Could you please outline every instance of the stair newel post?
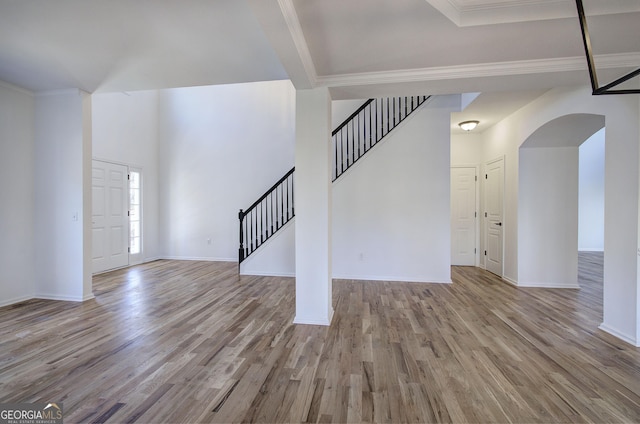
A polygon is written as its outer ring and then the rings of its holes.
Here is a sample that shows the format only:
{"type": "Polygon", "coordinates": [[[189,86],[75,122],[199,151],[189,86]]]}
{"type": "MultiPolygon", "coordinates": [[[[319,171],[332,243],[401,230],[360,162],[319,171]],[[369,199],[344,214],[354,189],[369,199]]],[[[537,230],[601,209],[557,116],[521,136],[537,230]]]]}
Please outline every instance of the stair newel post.
{"type": "Polygon", "coordinates": [[[239,224],[239,264],[244,260],[245,256],[244,245],[243,240],[244,242],[243,221],[244,217],[244,213],[242,209],[240,209],[238,214],[240,226],[239,224]]]}

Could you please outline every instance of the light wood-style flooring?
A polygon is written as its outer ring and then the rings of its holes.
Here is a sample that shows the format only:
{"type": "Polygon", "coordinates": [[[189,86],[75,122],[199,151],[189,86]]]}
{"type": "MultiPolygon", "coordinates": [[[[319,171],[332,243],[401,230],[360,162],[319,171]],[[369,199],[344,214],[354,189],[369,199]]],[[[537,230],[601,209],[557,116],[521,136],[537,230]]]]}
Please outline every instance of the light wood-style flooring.
{"type": "Polygon", "coordinates": [[[63,402],[66,423],[317,422],[442,422],[473,423],[640,422],[640,351],[597,329],[602,319],[602,255],[580,255],[580,290],[515,288],[480,268],[452,267],[453,285],[340,280],[334,281],[334,318],[330,327],[294,325],[294,279],[238,276],[236,263],[159,261],[94,277],[95,300],[80,303],[34,300],[0,309],[0,402],[63,402]]]}

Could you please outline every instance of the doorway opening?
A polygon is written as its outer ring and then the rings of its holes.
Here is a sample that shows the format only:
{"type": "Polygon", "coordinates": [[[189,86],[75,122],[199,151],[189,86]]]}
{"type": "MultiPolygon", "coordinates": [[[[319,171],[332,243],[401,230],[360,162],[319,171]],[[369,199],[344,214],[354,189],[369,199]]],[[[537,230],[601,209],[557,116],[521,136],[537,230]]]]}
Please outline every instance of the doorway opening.
{"type": "MultiPolygon", "coordinates": [[[[519,150],[518,223],[518,285],[525,287],[579,288],[578,278],[580,195],[579,171],[580,147],[584,142],[604,128],[604,116],[589,114],[572,114],[557,118],[543,125],[524,141],[519,150]]],[[[604,239],[604,225],[603,220],[592,233],[599,232],[604,239]]],[[[582,213],[597,215],[593,209],[583,208],[582,213]]],[[[592,221],[584,224],[594,230],[592,221]]],[[[604,130],[601,134],[603,144],[599,147],[604,148],[604,130]]],[[[604,163],[602,163],[600,175],[604,175],[604,163]]],[[[603,196],[601,202],[603,208],[604,202],[603,196]]]]}
{"type": "Polygon", "coordinates": [[[130,168],[126,165],[99,160],[92,160],[92,273],[96,274],[141,263],[143,248],[142,225],[142,173],[140,169],[130,168]]]}

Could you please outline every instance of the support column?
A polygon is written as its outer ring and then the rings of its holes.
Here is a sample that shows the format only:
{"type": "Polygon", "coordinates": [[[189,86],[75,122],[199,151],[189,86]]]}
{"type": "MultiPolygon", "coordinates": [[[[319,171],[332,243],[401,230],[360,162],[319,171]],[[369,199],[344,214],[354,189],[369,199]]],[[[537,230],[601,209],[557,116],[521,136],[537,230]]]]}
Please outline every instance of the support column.
{"type": "Polygon", "coordinates": [[[294,188],[296,213],[295,232],[296,274],[296,313],[294,324],[330,325],[333,314],[332,300],[331,227],[331,142],[331,101],[328,89],[324,88],[306,90],[298,90],[296,96],[296,111],[295,184],[294,188]]]}

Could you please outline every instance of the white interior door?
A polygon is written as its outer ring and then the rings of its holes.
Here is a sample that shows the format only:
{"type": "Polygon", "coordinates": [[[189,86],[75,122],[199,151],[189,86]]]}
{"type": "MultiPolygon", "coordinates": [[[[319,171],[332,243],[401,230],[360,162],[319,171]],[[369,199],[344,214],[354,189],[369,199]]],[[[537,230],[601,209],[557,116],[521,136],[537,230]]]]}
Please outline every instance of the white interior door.
{"type": "Polygon", "coordinates": [[[472,266],[476,266],[476,221],[477,217],[476,202],[476,167],[451,167],[451,174],[451,259],[452,265],[472,266]]]}
{"type": "Polygon", "coordinates": [[[486,164],[485,181],[485,233],[486,237],[485,242],[485,265],[487,270],[500,276],[503,276],[503,233],[504,229],[503,222],[504,173],[504,159],[500,158],[486,164]]]}
{"type": "Polygon", "coordinates": [[[126,166],[94,160],[92,171],[92,198],[93,266],[93,273],[96,273],[129,265],[128,244],[128,170],[126,166]]]}

